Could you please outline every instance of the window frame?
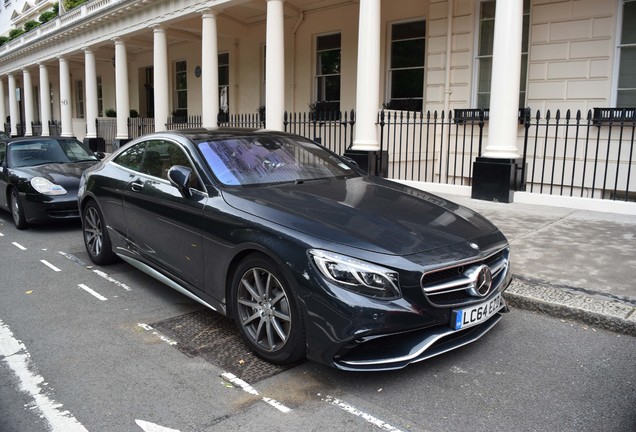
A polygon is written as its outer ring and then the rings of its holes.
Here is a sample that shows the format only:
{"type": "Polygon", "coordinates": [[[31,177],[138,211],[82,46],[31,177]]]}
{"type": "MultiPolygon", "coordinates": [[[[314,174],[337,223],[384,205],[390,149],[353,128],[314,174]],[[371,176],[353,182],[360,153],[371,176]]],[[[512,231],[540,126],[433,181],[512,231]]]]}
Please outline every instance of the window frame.
{"type": "Polygon", "coordinates": [[[617,4],[617,12],[616,10],[617,21],[615,37],[615,51],[612,81],[612,92],[610,98],[610,106],[619,108],[618,105],[619,81],[621,64],[621,50],[625,47],[632,47],[636,48],[636,43],[626,44],[622,44],[622,33],[624,21],[624,7],[625,3],[634,3],[636,0],[620,0],[617,4]]]}
{"type": "MultiPolygon", "coordinates": [[[[492,54],[485,56],[480,56],[479,51],[481,35],[481,7],[483,3],[490,2],[496,3],[497,0],[479,0],[475,2],[475,23],[473,67],[473,74],[471,104],[474,108],[479,108],[479,95],[487,92],[479,92],[480,66],[480,58],[488,58],[492,59],[492,54]]],[[[528,23],[527,34],[522,36],[522,45],[524,38],[527,42],[526,51],[521,51],[522,60],[519,92],[520,96],[519,103],[521,108],[528,105],[528,92],[529,70],[530,65],[529,56],[531,45],[532,15],[532,4],[531,0],[524,0],[523,15],[528,15],[528,23]],[[526,63],[525,72],[523,69],[523,59],[524,55],[526,59],[526,63]],[[525,75],[525,82],[521,84],[521,77],[525,75]],[[525,12],[525,4],[527,1],[528,13],[525,12]]],[[[488,106],[480,107],[486,109],[490,109],[490,95],[488,106]]],[[[494,26],[493,28],[493,46],[494,44],[494,26]]],[[[489,90],[488,95],[492,94],[492,89],[489,90]]],[[[487,80],[491,80],[490,76],[487,80]]]]}
{"type": "Polygon", "coordinates": [[[183,110],[187,113],[188,105],[188,64],[187,60],[183,59],[181,60],[175,60],[173,69],[174,73],[174,87],[173,85],[174,93],[173,110],[176,114],[183,110]],[[179,78],[182,74],[185,78],[185,88],[179,90],[179,78]],[[185,94],[185,106],[180,106],[180,99],[181,93],[185,94]],[[178,70],[179,64],[184,64],[186,68],[182,71],[178,70]]]}
{"type": "MultiPolygon", "coordinates": [[[[426,98],[426,67],[427,45],[427,31],[428,29],[426,17],[422,16],[407,19],[388,22],[388,26],[386,36],[387,49],[386,53],[386,73],[385,100],[385,105],[389,107],[392,100],[393,86],[392,72],[396,70],[417,69],[423,69],[422,95],[420,97],[422,104],[422,110],[424,109],[426,98]],[[423,21],[425,27],[424,38],[424,55],[423,62],[421,67],[395,68],[392,67],[393,51],[393,26],[403,24],[418,22],[423,21]]],[[[396,100],[408,100],[404,98],[396,98],[396,100]]],[[[398,39],[401,40],[408,40],[406,39],[398,39]]]]}
{"type": "Polygon", "coordinates": [[[75,110],[76,118],[83,119],[85,118],[85,109],[84,90],[85,92],[84,82],[81,78],[77,80],[76,79],[74,84],[75,90],[75,110]]]}
{"type": "Polygon", "coordinates": [[[225,115],[229,115],[230,111],[230,80],[231,82],[230,69],[231,63],[229,51],[218,52],[217,61],[219,82],[218,80],[219,113],[223,112],[225,115]],[[227,68],[227,84],[221,84],[221,68],[227,68]],[[224,57],[227,56],[227,62],[221,62],[222,57],[224,57]],[[223,101],[224,94],[226,99],[227,100],[223,101]]]}
{"type": "Polygon", "coordinates": [[[313,89],[312,94],[313,106],[316,107],[323,103],[327,106],[333,104],[337,104],[338,110],[329,109],[328,112],[340,112],[342,97],[342,51],[343,47],[342,40],[342,31],[333,31],[331,32],[322,33],[314,35],[313,64],[313,89]],[[335,49],[318,50],[319,40],[321,38],[335,36],[336,34],[340,37],[339,51],[340,55],[339,64],[339,73],[323,74],[319,74],[318,68],[319,66],[319,53],[330,51],[335,51],[335,49]],[[338,100],[330,100],[326,99],[326,90],[325,92],[325,100],[319,100],[319,79],[321,78],[333,77],[337,76],[339,81],[338,100]]]}

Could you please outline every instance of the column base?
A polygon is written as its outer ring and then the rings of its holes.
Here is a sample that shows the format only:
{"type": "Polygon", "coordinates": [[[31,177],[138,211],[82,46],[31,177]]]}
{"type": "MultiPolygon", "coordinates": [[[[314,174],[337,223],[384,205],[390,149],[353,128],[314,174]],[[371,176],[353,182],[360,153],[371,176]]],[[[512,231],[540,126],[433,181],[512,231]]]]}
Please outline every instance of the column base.
{"type": "Polygon", "coordinates": [[[522,174],[523,159],[500,159],[494,158],[478,157],[473,165],[473,171],[472,190],[471,197],[474,199],[507,203],[513,202],[514,191],[521,189],[526,180],[522,178],[522,174]]]}
{"type": "Polygon", "coordinates": [[[94,152],[98,151],[100,152],[104,152],[105,150],[105,142],[103,138],[98,137],[96,138],[84,138],[83,142],[85,146],[87,146],[94,152]]]}
{"type": "Polygon", "coordinates": [[[351,159],[357,164],[359,168],[368,173],[375,176],[385,177],[386,178],[388,174],[388,151],[382,151],[374,150],[376,151],[354,150],[346,150],[344,156],[351,159]]]}

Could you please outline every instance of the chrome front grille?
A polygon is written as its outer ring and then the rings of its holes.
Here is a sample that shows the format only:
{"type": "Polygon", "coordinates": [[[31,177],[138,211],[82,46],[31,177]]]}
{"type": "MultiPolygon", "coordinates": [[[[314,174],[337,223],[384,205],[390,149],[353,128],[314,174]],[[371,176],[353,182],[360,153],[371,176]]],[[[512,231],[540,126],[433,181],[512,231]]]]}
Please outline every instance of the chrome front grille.
{"type": "Polygon", "coordinates": [[[480,302],[491,293],[498,289],[505,280],[509,267],[509,249],[505,248],[489,256],[485,259],[465,262],[449,267],[433,270],[425,273],[421,280],[421,287],[427,299],[433,306],[442,307],[461,306],[480,302]],[[492,281],[490,288],[486,291],[479,293],[476,285],[484,281],[478,279],[477,272],[484,266],[489,268],[492,281]]]}

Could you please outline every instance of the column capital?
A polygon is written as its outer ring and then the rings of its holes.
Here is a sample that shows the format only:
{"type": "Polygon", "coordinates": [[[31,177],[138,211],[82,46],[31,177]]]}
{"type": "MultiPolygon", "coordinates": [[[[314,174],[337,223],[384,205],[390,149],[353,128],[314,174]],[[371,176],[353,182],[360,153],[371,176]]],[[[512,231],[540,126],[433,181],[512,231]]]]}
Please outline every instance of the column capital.
{"type": "Polygon", "coordinates": [[[219,14],[222,11],[218,9],[205,8],[198,11],[201,14],[202,18],[216,18],[219,14]]]}
{"type": "Polygon", "coordinates": [[[123,37],[119,36],[115,36],[117,37],[114,37],[110,40],[116,45],[121,44],[125,44],[127,41],[127,39],[123,37]]]}
{"type": "Polygon", "coordinates": [[[88,46],[83,46],[85,47],[81,47],[81,50],[85,52],[85,53],[87,52],[91,53],[89,52],[94,52],[92,47],[88,46]]]}
{"type": "Polygon", "coordinates": [[[166,32],[166,28],[161,24],[153,24],[148,27],[153,30],[153,33],[157,33],[160,32],[164,33],[166,32]]]}

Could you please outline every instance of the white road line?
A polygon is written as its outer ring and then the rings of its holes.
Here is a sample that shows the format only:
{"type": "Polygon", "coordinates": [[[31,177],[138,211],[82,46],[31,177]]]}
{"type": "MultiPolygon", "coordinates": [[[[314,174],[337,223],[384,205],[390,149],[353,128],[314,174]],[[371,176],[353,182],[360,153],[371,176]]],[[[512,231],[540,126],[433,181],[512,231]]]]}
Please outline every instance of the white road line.
{"type": "Polygon", "coordinates": [[[161,334],[156,331],[154,331],[153,327],[147,324],[142,323],[138,323],[138,327],[139,327],[147,331],[152,331],[153,335],[155,335],[161,339],[161,340],[170,345],[173,346],[178,344],[177,342],[161,334]]]}
{"type": "Polygon", "coordinates": [[[122,288],[127,291],[132,291],[132,288],[131,288],[125,284],[118,281],[114,279],[107,274],[102,271],[96,269],[92,271],[101,277],[114,284],[122,288]]]}
{"type": "Polygon", "coordinates": [[[18,248],[24,251],[25,250],[27,250],[27,248],[16,242],[11,243],[18,248]]]}
{"type": "Polygon", "coordinates": [[[45,260],[40,260],[40,262],[47,266],[56,272],[61,272],[61,269],[58,268],[47,261],[45,260]]]}
{"type": "Polygon", "coordinates": [[[136,418],[135,422],[138,426],[146,432],[179,432],[179,430],[167,428],[153,423],[137,419],[136,418]]]}
{"type": "Polygon", "coordinates": [[[79,287],[84,290],[98,299],[102,301],[106,301],[108,299],[107,298],[101,295],[87,286],[83,284],[78,284],[79,287]]]}
{"type": "Polygon", "coordinates": [[[58,251],[58,253],[70,260],[81,266],[85,267],[88,265],[80,259],[71,254],[66,253],[62,251],[58,251]]]}
{"type": "MultiPolygon", "coordinates": [[[[231,373],[227,372],[224,372],[221,377],[233,384],[241,388],[246,392],[253,395],[258,396],[259,392],[246,382],[237,377],[231,373]]],[[[262,400],[280,411],[284,413],[288,413],[292,411],[291,409],[271,398],[263,397],[262,400]]]]}
{"type": "Polygon", "coordinates": [[[363,412],[359,410],[353,406],[346,403],[336,398],[330,396],[326,396],[323,400],[333,405],[338,407],[343,410],[361,418],[372,424],[377,427],[383,430],[391,432],[403,432],[402,430],[395,427],[369,414],[363,412]]]}
{"type": "Polygon", "coordinates": [[[51,393],[51,388],[43,389],[44,383],[44,378],[33,373],[29,367],[31,357],[24,344],[16,339],[10,329],[0,319],[0,359],[4,361],[18,379],[20,390],[28,394],[34,401],[28,405],[37,409],[48,424],[53,432],[87,432],[86,428],[67,410],[60,411],[61,404],[49,398],[46,393],[51,393]]]}
{"type": "Polygon", "coordinates": [[[0,232],[0,237],[3,237],[5,235],[1,233],[0,232]]]}

